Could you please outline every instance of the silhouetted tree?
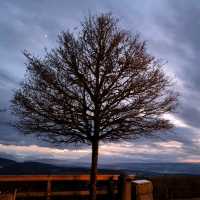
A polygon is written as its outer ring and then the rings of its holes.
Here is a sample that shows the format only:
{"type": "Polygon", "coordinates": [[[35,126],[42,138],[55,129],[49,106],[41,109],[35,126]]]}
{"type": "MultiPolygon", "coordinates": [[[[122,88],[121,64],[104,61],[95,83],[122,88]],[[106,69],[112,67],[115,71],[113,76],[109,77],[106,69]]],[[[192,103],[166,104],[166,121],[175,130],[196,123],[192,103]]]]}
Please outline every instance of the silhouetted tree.
{"type": "Polygon", "coordinates": [[[99,16],[90,16],[83,21],[81,30],[77,35],[69,32],[62,32],[59,36],[59,43],[58,47],[49,52],[46,52],[46,56],[42,58],[36,57],[26,52],[24,53],[27,59],[27,75],[21,87],[16,93],[12,102],[14,113],[20,117],[17,126],[27,133],[34,133],[47,136],[50,142],[67,143],[84,143],[92,146],[90,199],[94,200],[96,197],[96,179],[99,142],[110,142],[122,140],[126,140],[149,134],[155,131],[163,131],[172,128],[172,124],[167,120],[162,118],[162,114],[173,111],[177,103],[177,96],[171,86],[171,82],[164,72],[161,65],[156,59],[146,52],[145,42],[141,41],[138,35],[134,35],[119,28],[117,20],[109,14],[103,14],[99,16]]]}

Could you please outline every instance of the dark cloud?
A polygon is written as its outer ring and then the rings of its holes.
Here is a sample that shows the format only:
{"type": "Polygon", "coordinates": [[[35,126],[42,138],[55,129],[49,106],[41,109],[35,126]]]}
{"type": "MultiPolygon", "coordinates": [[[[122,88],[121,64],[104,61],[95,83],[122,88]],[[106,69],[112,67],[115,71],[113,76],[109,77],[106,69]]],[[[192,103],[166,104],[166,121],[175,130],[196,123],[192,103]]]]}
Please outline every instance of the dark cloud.
{"type": "MultiPolygon", "coordinates": [[[[77,0],[71,1],[65,0],[55,1],[51,0],[31,1],[23,0],[15,1],[9,0],[0,2],[0,24],[1,28],[0,33],[0,109],[9,107],[13,92],[18,86],[23,79],[25,71],[24,58],[21,52],[26,48],[36,55],[42,55],[44,47],[50,48],[55,47],[56,43],[57,35],[60,31],[69,29],[73,31],[78,26],[85,15],[92,13],[111,12],[120,19],[120,24],[131,31],[141,33],[141,37],[148,41],[148,51],[157,57],[169,61],[165,67],[165,71],[177,79],[177,87],[180,92],[181,96],[180,106],[175,117],[182,121],[182,127],[176,128],[172,133],[162,134],[156,137],[138,140],[132,143],[134,148],[141,148],[136,145],[147,145],[147,148],[155,149],[155,152],[145,152],[140,151],[137,156],[131,152],[127,154],[129,160],[130,158],[147,161],[178,161],[186,159],[189,156],[196,156],[195,159],[198,159],[198,154],[200,153],[199,142],[200,137],[199,132],[200,111],[199,107],[200,97],[200,82],[199,78],[200,70],[199,66],[200,60],[199,51],[200,53],[200,25],[199,21],[200,13],[200,3],[195,0],[188,1],[186,0],[166,0],[162,1],[156,0],[138,0],[134,1],[128,0],[123,1],[118,0],[100,1],[96,1],[88,0],[83,3],[77,0]],[[182,146],[177,150],[163,152],[168,148],[159,146],[160,142],[172,144],[176,142],[182,146]]],[[[25,145],[30,145],[35,144],[47,147],[49,144],[39,140],[32,136],[25,136],[9,125],[13,115],[8,112],[0,113],[0,144],[25,145]]],[[[103,155],[102,160],[109,160],[111,156],[103,155]]],[[[117,155],[119,159],[123,160],[123,155],[117,155]]]]}
{"type": "Polygon", "coordinates": [[[15,79],[17,78],[12,76],[14,75],[8,73],[8,72],[2,70],[1,72],[0,70],[0,85],[6,87],[8,83],[9,84],[14,85],[18,85],[19,82],[15,79]]]}
{"type": "MultiPolygon", "coordinates": [[[[156,19],[158,25],[162,28],[162,32],[165,33],[165,37],[169,37],[171,41],[170,48],[174,58],[176,58],[177,64],[180,64],[179,68],[175,70],[179,71],[179,76],[184,80],[187,87],[190,88],[199,89],[199,73],[200,69],[199,65],[200,57],[199,58],[200,42],[199,36],[200,30],[200,24],[198,20],[200,16],[200,3],[196,1],[172,1],[168,1],[166,9],[169,9],[170,11],[163,15],[159,14],[159,15],[156,19]]],[[[165,47],[165,53],[167,50],[165,47]]]]}

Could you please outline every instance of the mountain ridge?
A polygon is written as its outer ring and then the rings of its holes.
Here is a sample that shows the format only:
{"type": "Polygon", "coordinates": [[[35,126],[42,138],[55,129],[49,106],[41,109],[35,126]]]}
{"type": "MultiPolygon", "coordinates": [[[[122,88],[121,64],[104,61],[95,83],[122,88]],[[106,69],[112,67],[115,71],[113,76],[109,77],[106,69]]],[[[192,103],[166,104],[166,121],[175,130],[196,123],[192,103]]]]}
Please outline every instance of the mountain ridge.
{"type": "MultiPolygon", "coordinates": [[[[200,163],[136,163],[130,162],[122,163],[118,163],[110,164],[100,164],[98,168],[99,168],[99,172],[106,173],[118,173],[125,172],[131,174],[148,175],[152,176],[169,174],[173,175],[173,174],[196,175],[200,175],[200,163]]],[[[89,163],[82,164],[76,163],[77,164],[72,163],[62,164],[55,165],[54,162],[51,163],[52,160],[48,160],[48,163],[42,162],[42,160],[36,160],[19,162],[11,159],[5,158],[0,157],[0,175],[29,174],[62,174],[85,173],[89,173],[89,163]]]]}

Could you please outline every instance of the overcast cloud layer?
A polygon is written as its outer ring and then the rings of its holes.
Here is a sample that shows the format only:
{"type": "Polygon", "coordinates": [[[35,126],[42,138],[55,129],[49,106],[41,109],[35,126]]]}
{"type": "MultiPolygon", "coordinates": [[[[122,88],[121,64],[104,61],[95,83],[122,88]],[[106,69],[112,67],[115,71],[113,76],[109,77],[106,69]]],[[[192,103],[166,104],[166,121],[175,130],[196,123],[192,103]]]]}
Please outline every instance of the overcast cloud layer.
{"type": "MultiPolygon", "coordinates": [[[[180,104],[177,114],[169,117],[176,124],[177,128],[167,135],[160,135],[159,138],[143,138],[136,141],[125,143],[108,145],[102,144],[101,149],[100,162],[105,163],[119,161],[150,162],[200,162],[200,69],[199,65],[200,61],[200,21],[200,2],[195,0],[134,0],[136,1],[128,0],[123,1],[117,0],[103,0],[99,1],[87,0],[83,1],[51,0],[8,0],[0,2],[0,109],[8,108],[15,89],[19,87],[19,84],[23,79],[25,71],[24,58],[21,52],[25,49],[29,49],[34,55],[42,55],[45,47],[49,49],[56,46],[57,34],[63,30],[76,30],[84,16],[89,13],[96,14],[104,12],[111,12],[120,19],[120,25],[132,32],[139,32],[142,38],[148,42],[148,51],[155,56],[168,62],[165,66],[166,72],[176,80],[176,88],[181,93],[180,104]]],[[[7,112],[0,113],[0,155],[14,158],[20,160],[43,159],[54,159],[84,161],[89,160],[90,151],[88,148],[80,150],[69,150],[56,147],[52,147],[48,144],[40,141],[33,136],[24,136],[8,124],[11,119],[11,115],[7,112]]]]}

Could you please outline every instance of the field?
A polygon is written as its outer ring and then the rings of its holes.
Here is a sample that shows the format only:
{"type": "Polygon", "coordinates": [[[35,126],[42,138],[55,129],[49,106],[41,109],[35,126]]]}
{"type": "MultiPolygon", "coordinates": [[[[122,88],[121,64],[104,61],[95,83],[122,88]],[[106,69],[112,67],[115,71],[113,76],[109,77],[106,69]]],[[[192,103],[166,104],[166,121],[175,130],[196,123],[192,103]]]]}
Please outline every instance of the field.
{"type": "Polygon", "coordinates": [[[163,176],[153,177],[148,178],[152,181],[154,188],[154,200],[162,200],[179,199],[183,199],[200,198],[200,176],[172,175],[167,175],[163,176]]]}

